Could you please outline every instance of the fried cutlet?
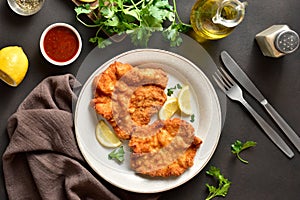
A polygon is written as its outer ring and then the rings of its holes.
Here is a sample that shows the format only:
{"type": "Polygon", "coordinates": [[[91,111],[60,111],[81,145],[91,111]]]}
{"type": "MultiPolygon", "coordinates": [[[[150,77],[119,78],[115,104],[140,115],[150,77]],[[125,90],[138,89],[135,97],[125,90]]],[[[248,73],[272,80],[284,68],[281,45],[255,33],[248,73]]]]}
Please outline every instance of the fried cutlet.
{"type": "Polygon", "coordinates": [[[110,65],[105,71],[98,75],[94,78],[93,88],[97,90],[95,91],[101,93],[108,95],[111,95],[113,91],[117,81],[118,80],[125,74],[133,68],[130,64],[118,62],[116,60],[114,63],[110,64],[110,65]]]}
{"type": "Polygon", "coordinates": [[[92,104],[97,113],[103,116],[112,126],[117,136],[121,139],[129,139],[132,131],[136,126],[145,125],[149,123],[151,116],[159,110],[166,100],[166,96],[164,90],[168,81],[167,75],[160,69],[152,69],[145,68],[141,69],[132,67],[131,65],[118,62],[114,62],[102,73],[94,78],[94,87],[95,91],[93,101],[92,99],[92,104]]]}
{"type": "Polygon", "coordinates": [[[112,119],[112,101],[111,97],[114,90],[114,88],[117,82],[125,73],[129,71],[133,68],[132,66],[128,64],[124,64],[116,61],[117,62],[112,63],[105,71],[95,77],[93,82],[94,98],[93,98],[91,103],[97,113],[103,116],[105,119],[110,120],[112,119]]]}
{"type": "Polygon", "coordinates": [[[130,114],[133,121],[137,123],[137,125],[147,125],[150,121],[153,114],[157,113],[166,100],[167,98],[166,93],[165,95],[164,90],[157,86],[153,85],[146,85],[148,86],[144,86],[137,88],[130,99],[129,110],[129,114],[130,114]]]}
{"type": "Polygon", "coordinates": [[[151,176],[159,176],[163,177],[174,176],[179,176],[190,167],[193,165],[193,161],[197,150],[202,142],[199,138],[194,135],[194,129],[191,124],[183,120],[176,118],[163,121],[157,121],[147,127],[142,127],[134,131],[129,142],[129,146],[133,151],[131,158],[131,168],[138,173],[151,176]]]}
{"type": "Polygon", "coordinates": [[[168,82],[168,78],[165,72],[162,70],[158,68],[137,68],[137,67],[130,70],[130,73],[125,73],[127,74],[120,79],[127,85],[131,87],[137,87],[147,85],[155,85],[163,89],[165,89],[166,86],[168,82]]]}
{"type": "Polygon", "coordinates": [[[117,136],[121,139],[129,139],[129,147],[133,150],[130,161],[132,169],[141,174],[152,176],[168,177],[169,176],[179,176],[192,166],[196,152],[202,142],[199,138],[194,135],[194,129],[191,124],[178,118],[165,120],[166,121],[158,120],[149,125],[152,115],[158,112],[165,102],[167,98],[164,92],[168,81],[167,76],[163,70],[152,68],[135,68],[130,65],[116,62],[108,67],[104,72],[95,77],[94,82],[94,86],[95,92],[92,104],[98,114],[102,115],[112,126],[117,136]]]}

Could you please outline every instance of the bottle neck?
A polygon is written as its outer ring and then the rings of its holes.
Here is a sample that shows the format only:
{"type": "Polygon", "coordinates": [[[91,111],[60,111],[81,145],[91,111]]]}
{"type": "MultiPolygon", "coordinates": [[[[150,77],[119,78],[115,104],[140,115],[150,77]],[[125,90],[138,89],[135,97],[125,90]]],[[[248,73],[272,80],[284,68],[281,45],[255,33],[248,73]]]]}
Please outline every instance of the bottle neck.
{"type": "Polygon", "coordinates": [[[216,15],[212,18],[212,21],[216,24],[220,24],[226,27],[234,27],[238,25],[243,20],[245,13],[245,8],[247,4],[247,2],[241,2],[237,0],[221,0],[219,4],[216,15]]]}

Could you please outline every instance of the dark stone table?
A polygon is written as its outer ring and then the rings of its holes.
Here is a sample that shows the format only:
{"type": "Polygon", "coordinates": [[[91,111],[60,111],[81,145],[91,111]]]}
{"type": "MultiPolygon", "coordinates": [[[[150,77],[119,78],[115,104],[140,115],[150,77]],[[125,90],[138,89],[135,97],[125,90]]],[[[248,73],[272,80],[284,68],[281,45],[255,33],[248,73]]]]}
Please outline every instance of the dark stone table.
{"type": "MultiPolygon", "coordinates": [[[[211,164],[219,168],[226,178],[233,182],[226,199],[243,200],[241,199],[253,200],[262,199],[266,200],[299,199],[300,173],[300,154],[274,123],[264,110],[249,94],[245,92],[245,97],[250,103],[281,135],[295,153],[294,158],[289,159],[266,137],[261,129],[242,106],[231,100],[227,100],[227,109],[225,121],[217,148],[212,158],[202,171],[188,182],[174,189],[162,193],[160,200],[194,200],[205,199],[208,193],[205,183],[215,184],[210,177],[205,174],[211,164]],[[230,145],[238,139],[243,141],[252,140],[257,141],[257,146],[244,152],[242,156],[249,160],[249,164],[244,164],[237,160],[231,152],[230,145]]],[[[2,156],[9,142],[6,130],[6,123],[10,115],[15,112],[18,106],[28,94],[40,81],[49,76],[69,73],[76,74],[85,58],[95,46],[87,41],[95,34],[96,30],[86,28],[75,20],[74,4],[70,1],[51,0],[46,2],[42,10],[38,13],[29,17],[18,16],[9,7],[6,1],[0,1],[0,48],[12,45],[22,46],[28,56],[30,64],[28,72],[23,82],[16,88],[10,87],[0,80],[0,151],[2,156]],[[39,50],[39,38],[43,30],[50,24],[55,22],[66,22],[76,27],[83,39],[83,48],[80,57],[71,65],[61,68],[55,67],[45,61],[39,50]]],[[[280,58],[271,58],[263,56],[255,40],[255,35],[259,32],[274,24],[286,24],[299,33],[300,29],[299,17],[300,3],[296,0],[279,1],[275,0],[264,0],[262,1],[249,1],[244,21],[236,28],[232,34],[225,38],[217,41],[208,41],[201,44],[211,56],[217,66],[222,66],[220,59],[220,52],[225,49],[232,55],[269,101],[294,129],[300,135],[300,114],[299,110],[300,96],[300,50],[280,58]]],[[[177,0],[179,14],[185,22],[189,22],[189,13],[196,0],[177,0]]],[[[3,175],[1,159],[0,188],[0,199],[7,199],[3,175]]]]}

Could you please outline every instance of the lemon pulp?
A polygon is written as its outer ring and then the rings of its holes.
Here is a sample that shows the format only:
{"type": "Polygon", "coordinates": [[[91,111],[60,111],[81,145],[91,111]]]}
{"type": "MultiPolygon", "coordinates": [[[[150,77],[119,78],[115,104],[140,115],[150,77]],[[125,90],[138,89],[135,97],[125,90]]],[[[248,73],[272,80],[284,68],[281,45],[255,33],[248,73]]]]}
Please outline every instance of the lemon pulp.
{"type": "Polygon", "coordinates": [[[160,108],[159,115],[159,119],[164,120],[171,118],[175,113],[178,110],[179,106],[178,108],[178,103],[177,98],[173,97],[168,99],[167,100],[161,109],[160,108]]]}
{"type": "Polygon", "coordinates": [[[191,100],[190,101],[191,96],[190,92],[189,87],[187,84],[186,86],[184,86],[181,90],[178,95],[178,103],[180,110],[184,113],[188,115],[192,115],[192,111],[191,100]]]}
{"type": "Polygon", "coordinates": [[[97,125],[96,128],[96,137],[99,143],[106,147],[117,147],[121,145],[121,141],[119,139],[115,134],[109,127],[105,122],[104,120],[100,120],[97,125]]]}

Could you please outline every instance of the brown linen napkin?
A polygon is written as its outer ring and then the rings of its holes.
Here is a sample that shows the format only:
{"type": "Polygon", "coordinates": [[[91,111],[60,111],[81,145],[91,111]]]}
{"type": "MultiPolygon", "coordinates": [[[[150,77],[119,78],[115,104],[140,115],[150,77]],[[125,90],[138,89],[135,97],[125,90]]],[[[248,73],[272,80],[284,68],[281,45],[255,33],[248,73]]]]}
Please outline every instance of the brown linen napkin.
{"type": "Polygon", "coordinates": [[[72,87],[79,84],[73,75],[67,74],[68,75],[55,76],[47,78],[40,83],[27,97],[21,104],[15,113],[8,119],[7,129],[10,140],[9,144],[3,155],[3,167],[6,187],[9,198],[14,200],[21,199],[49,199],[53,200],[68,199],[89,199],[110,200],[125,199],[132,200],[136,199],[140,200],[145,199],[149,200],[158,199],[159,194],[138,194],[122,190],[110,185],[95,174],[87,164],[80,153],[75,138],[72,111],[72,101],[77,99],[72,87]]]}

